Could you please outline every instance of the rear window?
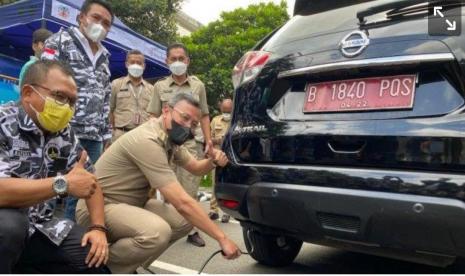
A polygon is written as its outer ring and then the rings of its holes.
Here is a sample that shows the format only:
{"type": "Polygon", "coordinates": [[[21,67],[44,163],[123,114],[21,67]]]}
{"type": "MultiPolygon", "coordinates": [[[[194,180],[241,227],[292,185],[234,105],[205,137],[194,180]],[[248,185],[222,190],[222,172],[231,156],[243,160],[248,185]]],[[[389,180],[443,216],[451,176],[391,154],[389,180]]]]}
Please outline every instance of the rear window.
{"type": "MultiPolygon", "coordinates": [[[[386,3],[400,1],[398,0],[378,0],[331,10],[306,16],[297,15],[292,18],[264,45],[264,49],[270,48],[293,41],[314,36],[318,36],[320,34],[326,34],[334,32],[338,32],[358,28],[357,12],[368,8],[372,6],[386,3]]],[[[385,15],[382,13],[369,18],[373,19],[385,18],[385,15]]]]}

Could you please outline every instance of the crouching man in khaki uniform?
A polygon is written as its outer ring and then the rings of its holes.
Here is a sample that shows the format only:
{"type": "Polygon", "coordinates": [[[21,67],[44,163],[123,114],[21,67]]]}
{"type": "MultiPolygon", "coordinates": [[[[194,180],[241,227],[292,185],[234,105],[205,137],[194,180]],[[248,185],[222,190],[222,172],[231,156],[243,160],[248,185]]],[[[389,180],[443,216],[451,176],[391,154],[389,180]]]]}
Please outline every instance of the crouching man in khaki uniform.
{"type": "MultiPolygon", "coordinates": [[[[190,60],[187,48],[182,44],[174,43],[167,48],[166,63],[169,67],[172,74],[169,76],[155,83],[153,96],[148,106],[147,111],[156,117],[160,116],[163,108],[171,98],[180,93],[184,93],[192,95],[195,99],[199,101],[201,114],[199,126],[195,129],[194,136],[189,139],[184,145],[195,158],[199,160],[204,159],[204,142],[206,145],[205,150],[213,147],[211,140],[209,111],[207,101],[205,86],[197,77],[188,74],[187,69],[190,63],[190,60]]],[[[190,173],[178,165],[174,170],[178,180],[188,194],[195,198],[197,198],[201,177],[190,173]]],[[[187,241],[196,246],[203,247],[206,243],[195,229],[188,236],[187,241]]]]}
{"type": "MultiPolygon", "coordinates": [[[[234,242],[228,239],[222,230],[210,220],[197,202],[187,194],[178,181],[171,167],[174,163],[197,175],[203,175],[214,169],[216,165],[223,166],[229,161],[221,150],[214,150],[208,159],[196,160],[182,144],[191,137],[193,129],[197,126],[200,116],[199,104],[191,95],[179,94],[170,99],[168,106],[164,106],[161,118],[153,118],[139,127],[116,140],[96,163],[96,175],[103,191],[105,202],[105,224],[109,229],[110,255],[108,265],[113,273],[133,273],[141,264],[145,269],[176,240],[186,235],[194,225],[218,241],[227,259],[232,259],[240,256],[240,251],[234,242]],[[147,197],[150,187],[158,189],[166,202],[147,197]]],[[[77,222],[87,226],[90,218],[84,201],[79,201],[76,214],[77,222]]]]}

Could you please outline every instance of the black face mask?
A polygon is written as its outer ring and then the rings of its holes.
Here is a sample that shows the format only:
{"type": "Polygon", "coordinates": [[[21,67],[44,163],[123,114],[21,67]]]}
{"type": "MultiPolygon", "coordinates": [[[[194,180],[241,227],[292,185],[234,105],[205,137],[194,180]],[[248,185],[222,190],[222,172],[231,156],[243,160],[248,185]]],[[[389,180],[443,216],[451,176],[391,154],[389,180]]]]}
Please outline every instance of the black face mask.
{"type": "Polygon", "coordinates": [[[174,120],[171,121],[172,128],[168,132],[169,139],[176,145],[180,145],[184,144],[187,140],[191,139],[194,137],[189,127],[185,127],[179,124],[174,120]]]}

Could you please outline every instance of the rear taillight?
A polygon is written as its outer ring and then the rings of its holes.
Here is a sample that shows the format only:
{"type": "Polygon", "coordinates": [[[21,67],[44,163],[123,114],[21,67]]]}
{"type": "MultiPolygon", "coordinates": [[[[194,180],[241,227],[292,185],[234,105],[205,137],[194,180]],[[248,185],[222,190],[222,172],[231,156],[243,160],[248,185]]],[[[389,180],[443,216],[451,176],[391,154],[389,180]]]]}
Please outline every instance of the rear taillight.
{"type": "Polygon", "coordinates": [[[219,199],[219,201],[220,205],[226,208],[231,209],[235,209],[239,206],[239,202],[234,200],[219,199]]]}
{"type": "Polygon", "coordinates": [[[242,84],[252,80],[257,77],[260,72],[269,59],[271,53],[263,51],[250,51],[245,54],[237,63],[234,67],[232,76],[232,80],[234,88],[236,88],[242,84]]]}

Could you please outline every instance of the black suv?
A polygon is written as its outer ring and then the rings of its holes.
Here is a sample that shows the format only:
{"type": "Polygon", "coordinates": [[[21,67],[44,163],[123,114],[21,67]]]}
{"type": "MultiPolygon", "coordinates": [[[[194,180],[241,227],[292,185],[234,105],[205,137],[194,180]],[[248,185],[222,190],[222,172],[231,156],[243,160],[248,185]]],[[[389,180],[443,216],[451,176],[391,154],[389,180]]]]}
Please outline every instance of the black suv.
{"type": "Polygon", "coordinates": [[[238,62],[232,75],[235,88],[233,120],[223,146],[231,161],[230,165],[218,170],[216,193],[223,210],[241,222],[246,245],[253,258],[264,264],[276,266],[289,264],[294,260],[304,242],[308,242],[438,266],[446,266],[465,253],[465,35],[452,35],[433,36],[428,33],[428,19],[438,28],[464,27],[460,22],[462,7],[461,1],[336,1],[296,1],[297,15],[283,26],[268,36],[238,62]]]}

